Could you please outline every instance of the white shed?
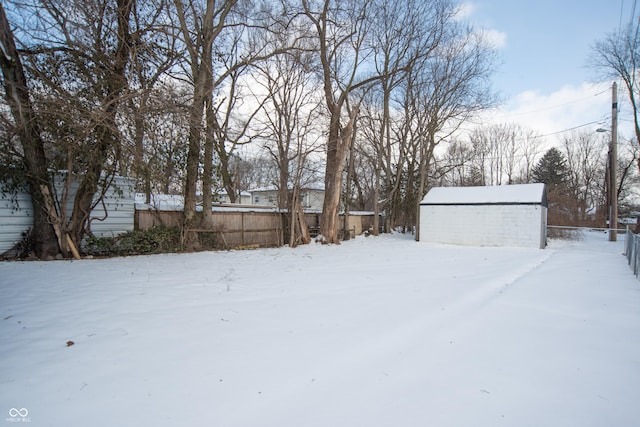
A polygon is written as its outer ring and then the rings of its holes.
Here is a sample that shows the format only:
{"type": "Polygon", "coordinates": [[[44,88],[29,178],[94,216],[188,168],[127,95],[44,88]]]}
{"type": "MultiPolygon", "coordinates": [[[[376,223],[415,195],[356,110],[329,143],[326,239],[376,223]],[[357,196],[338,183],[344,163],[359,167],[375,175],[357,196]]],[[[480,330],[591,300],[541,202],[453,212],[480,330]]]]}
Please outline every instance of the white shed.
{"type": "Polygon", "coordinates": [[[515,246],[534,247],[543,249],[546,245],[547,202],[545,185],[540,183],[497,186],[455,187],[437,187],[430,190],[420,204],[419,220],[419,240],[425,242],[475,246],[515,246]]]}

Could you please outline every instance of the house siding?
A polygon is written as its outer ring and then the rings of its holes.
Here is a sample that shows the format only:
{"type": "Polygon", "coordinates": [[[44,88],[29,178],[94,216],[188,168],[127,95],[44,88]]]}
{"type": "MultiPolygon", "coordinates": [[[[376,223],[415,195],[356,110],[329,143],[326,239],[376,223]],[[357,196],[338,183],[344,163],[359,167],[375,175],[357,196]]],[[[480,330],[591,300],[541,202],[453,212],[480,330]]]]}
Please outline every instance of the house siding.
{"type": "MultiPolygon", "coordinates": [[[[321,210],[324,202],[324,190],[308,189],[300,189],[300,196],[303,209],[312,210],[321,210]]],[[[251,191],[252,197],[252,204],[254,205],[269,206],[278,207],[278,191],[274,189],[270,190],[261,189],[251,191]]]]}
{"type": "Polygon", "coordinates": [[[13,247],[22,240],[22,234],[32,226],[33,222],[33,212],[31,199],[30,195],[24,192],[20,192],[13,196],[0,193],[0,254],[5,252],[13,247]]]}
{"type": "MultiPolygon", "coordinates": [[[[135,203],[134,198],[134,182],[130,178],[116,177],[111,187],[105,192],[104,204],[98,204],[93,210],[90,217],[90,228],[93,234],[99,237],[110,237],[133,230],[134,226],[135,203]]],[[[12,248],[22,239],[23,235],[33,224],[33,208],[30,195],[25,192],[20,192],[15,195],[5,194],[0,194],[0,254],[12,248]]],[[[65,209],[70,214],[73,207],[73,199],[78,186],[78,182],[72,182],[71,193],[65,209]]],[[[55,184],[57,193],[61,194],[63,186],[63,179],[57,179],[55,184]]]]}
{"type": "Polygon", "coordinates": [[[92,210],[90,228],[92,233],[98,237],[113,237],[126,232],[133,231],[134,227],[135,205],[135,182],[131,179],[122,177],[118,177],[114,180],[114,184],[107,191],[104,198],[105,206],[99,204],[92,210]]]}

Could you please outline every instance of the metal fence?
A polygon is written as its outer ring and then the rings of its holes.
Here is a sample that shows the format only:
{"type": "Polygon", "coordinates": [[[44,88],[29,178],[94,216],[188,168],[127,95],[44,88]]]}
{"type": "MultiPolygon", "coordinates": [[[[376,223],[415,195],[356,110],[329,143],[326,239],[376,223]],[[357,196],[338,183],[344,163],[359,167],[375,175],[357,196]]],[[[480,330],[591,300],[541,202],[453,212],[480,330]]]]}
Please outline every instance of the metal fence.
{"type": "Polygon", "coordinates": [[[640,235],[632,233],[628,227],[626,231],[625,250],[625,254],[627,258],[629,265],[637,279],[640,274],[640,235]]]}

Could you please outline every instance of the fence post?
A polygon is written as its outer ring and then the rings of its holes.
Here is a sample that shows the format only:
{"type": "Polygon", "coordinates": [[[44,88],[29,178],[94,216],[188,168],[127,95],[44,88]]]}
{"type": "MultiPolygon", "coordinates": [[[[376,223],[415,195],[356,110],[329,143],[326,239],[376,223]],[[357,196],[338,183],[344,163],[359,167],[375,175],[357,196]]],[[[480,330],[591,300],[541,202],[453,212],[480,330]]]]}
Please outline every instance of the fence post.
{"type": "Polygon", "coordinates": [[[637,262],[637,249],[635,243],[635,237],[631,234],[626,237],[630,240],[627,242],[628,247],[626,255],[628,260],[628,265],[630,265],[635,274],[637,267],[636,268],[637,262]]]}
{"type": "Polygon", "coordinates": [[[245,244],[245,213],[243,212],[241,212],[241,245],[244,246],[245,244]]]}

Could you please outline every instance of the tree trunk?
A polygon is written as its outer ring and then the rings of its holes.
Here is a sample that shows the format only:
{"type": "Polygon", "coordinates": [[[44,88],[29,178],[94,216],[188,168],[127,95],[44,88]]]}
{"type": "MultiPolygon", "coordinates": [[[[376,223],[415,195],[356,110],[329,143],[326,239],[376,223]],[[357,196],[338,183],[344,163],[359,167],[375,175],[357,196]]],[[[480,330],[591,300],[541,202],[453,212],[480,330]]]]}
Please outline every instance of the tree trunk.
{"type": "MultiPolygon", "coordinates": [[[[350,208],[352,195],[351,186],[353,181],[353,177],[355,172],[355,161],[352,149],[348,157],[347,180],[346,178],[345,194],[345,206],[344,215],[343,236],[343,240],[350,240],[349,216],[350,212],[350,208]]],[[[352,134],[351,138],[350,145],[351,146],[356,138],[357,126],[354,124],[352,127],[352,134]]]]}
{"type": "Polygon", "coordinates": [[[420,240],[420,205],[421,201],[425,194],[425,189],[427,186],[427,182],[429,161],[428,157],[424,152],[424,147],[421,146],[420,149],[421,154],[420,157],[419,172],[418,195],[416,206],[416,227],[415,240],[418,241],[420,240]]]}
{"type": "Polygon", "coordinates": [[[144,160],[144,148],[145,122],[144,113],[146,109],[148,94],[144,94],[140,99],[140,106],[136,108],[135,103],[130,101],[131,110],[134,115],[134,155],[132,172],[137,181],[139,186],[146,175],[147,166],[143,164],[144,160]]]}
{"type": "Polygon", "coordinates": [[[189,56],[194,89],[192,104],[190,109],[188,146],[184,195],[184,208],[183,225],[186,229],[184,233],[184,242],[187,249],[197,249],[198,245],[197,233],[188,230],[198,225],[196,221],[196,197],[203,132],[214,132],[209,124],[214,118],[207,117],[207,128],[203,122],[207,100],[211,100],[213,88],[213,66],[212,61],[213,43],[224,26],[224,22],[226,17],[236,1],[230,0],[223,2],[217,10],[215,0],[207,0],[204,15],[200,17],[194,17],[202,24],[194,39],[192,35],[190,26],[187,22],[185,11],[181,0],[174,0],[180,24],[180,30],[183,34],[189,56]]]}
{"type": "Polygon", "coordinates": [[[329,138],[327,146],[327,156],[325,178],[325,194],[321,219],[320,230],[325,243],[330,243],[339,244],[338,231],[339,224],[338,217],[340,204],[342,184],[342,177],[344,169],[346,157],[350,146],[353,135],[353,128],[358,111],[353,111],[345,129],[340,129],[340,109],[336,109],[331,115],[329,138]]]}
{"type": "Polygon", "coordinates": [[[298,190],[297,186],[294,186],[290,203],[289,204],[289,210],[288,214],[289,220],[289,246],[293,248],[297,246],[296,237],[297,216],[298,212],[294,208],[298,201],[298,190]]]}
{"type": "Polygon", "coordinates": [[[103,84],[106,97],[102,104],[102,110],[99,123],[96,127],[96,134],[97,144],[82,178],[75,196],[72,214],[67,229],[73,245],[78,248],[84,234],[86,224],[93,206],[94,198],[98,189],[98,185],[111,148],[119,146],[120,138],[116,117],[119,97],[124,93],[128,85],[126,71],[130,58],[131,45],[130,22],[130,16],[136,0],[117,0],[117,21],[118,42],[114,56],[111,71],[106,73],[103,84]]]}
{"type": "Polygon", "coordinates": [[[204,110],[207,104],[207,99],[210,99],[210,91],[207,87],[207,80],[206,73],[210,72],[211,62],[207,63],[203,60],[201,64],[197,65],[197,59],[193,59],[192,67],[194,80],[194,94],[190,113],[188,146],[185,183],[184,192],[184,217],[183,221],[184,233],[184,244],[188,250],[193,250],[198,249],[199,245],[197,235],[192,229],[200,226],[196,217],[197,191],[197,184],[199,179],[200,151],[202,144],[202,138],[205,130],[204,121],[204,110]]]}
{"type": "Polygon", "coordinates": [[[380,228],[380,210],[379,197],[380,193],[381,171],[382,167],[381,160],[378,155],[378,157],[375,161],[375,177],[374,186],[373,209],[374,214],[373,223],[373,235],[378,237],[380,228]]]}
{"type": "Polygon", "coordinates": [[[304,218],[304,213],[300,196],[300,188],[298,184],[295,184],[292,194],[289,211],[290,225],[290,233],[289,246],[294,247],[299,244],[308,244],[311,240],[306,222],[304,218]]]}
{"type": "Polygon", "coordinates": [[[189,127],[188,148],[186,166],[186,173],[184,191],[184,212],[183,210],[184,244],[189,251],[197,248],[197,235],[188,229],[196,228],[196,201],[197,183],[199,175],[199,169],[203,114],[204,102],[205,96],[202,92],[202,87],[198,85],[198,81],[196,80],[194,91],[194,98],[191,106],[189,127]]]}
{"type": "MultiPolygon", "coordinates": [[[[214,116],[212,95],[208,95],[206,105],[206,119],[207,127],[205,133],[205,141],[203,157],[202,197],[202,203],[203,211],[202,224],[204,228],[208,229],[213,227],[213,215],[212,210],[213,194],[213,175],[214,171],[213,162],[214,140],[214,135],[212,129],[211,123],[215,123],[214,116]]],[[[212,81],[210,85],[212,87],[212,81]]]]}
{"type": "MultiPolygon", "coordinates": [[[[289,169],[289,151],[284,149],[284,144],[278,143],[278,157],[277,161],[279,168],[279,177],[278,200],[278,207],[281,209],[289,209],[290,215],[295,205],[293,195],[290,199],[288,189],[290,176],[289,169]]],[[[298,186],[299,182],[295,182],[294,185],[294,190],[298,186]]]]}
{"type": "Polygon", "coordinates": [[[0,46],[3,52],[0,56],[0,64],[4,78],[5,96],[15,121],[18,135],[23,148],[27,182],[33,205],[33,234],[35,255],[41,259],[57,254],[60,245],[53,226],[61,227],[55,210],[52,195],[52,184],[51,179],[47,172],[48,164],[45,156],[44,145],[40,135],[35,115],[32,109],[27,82],[23,67],[17,51],[14,38],[2,3],[0,3],[0,46]]]}
{"type": "Polygon", "coordinates": [[[230,203],[236,203],[237,201],[236,186],[233,177],[232,173],[230,171],[230,155],[225,149],[224,145],[224,141],[218,141],[216,144],[216,153],[218,154],[220,163],[220,176],[222,180],[223,187],[224,187],[230,200],[230,203]]]}
{"type": "Polygon", "coordinates": [[[80,180],[78,188],[75,195],[73,208],[71,217],[66,227],[68,233],[75,247],[78,248],[84,234],[86,225],[93,207],[94,199],[98,189],[98,184],[102,174],[104,165],[110,148],[119,143],[119,138],[115,129],[115,111],[109,111],[108,109],[103,112],[105,116],[104,121],[110,124],[99,124],[97,134],[97,143],[92,153],[91,160],[80,180]]]}

